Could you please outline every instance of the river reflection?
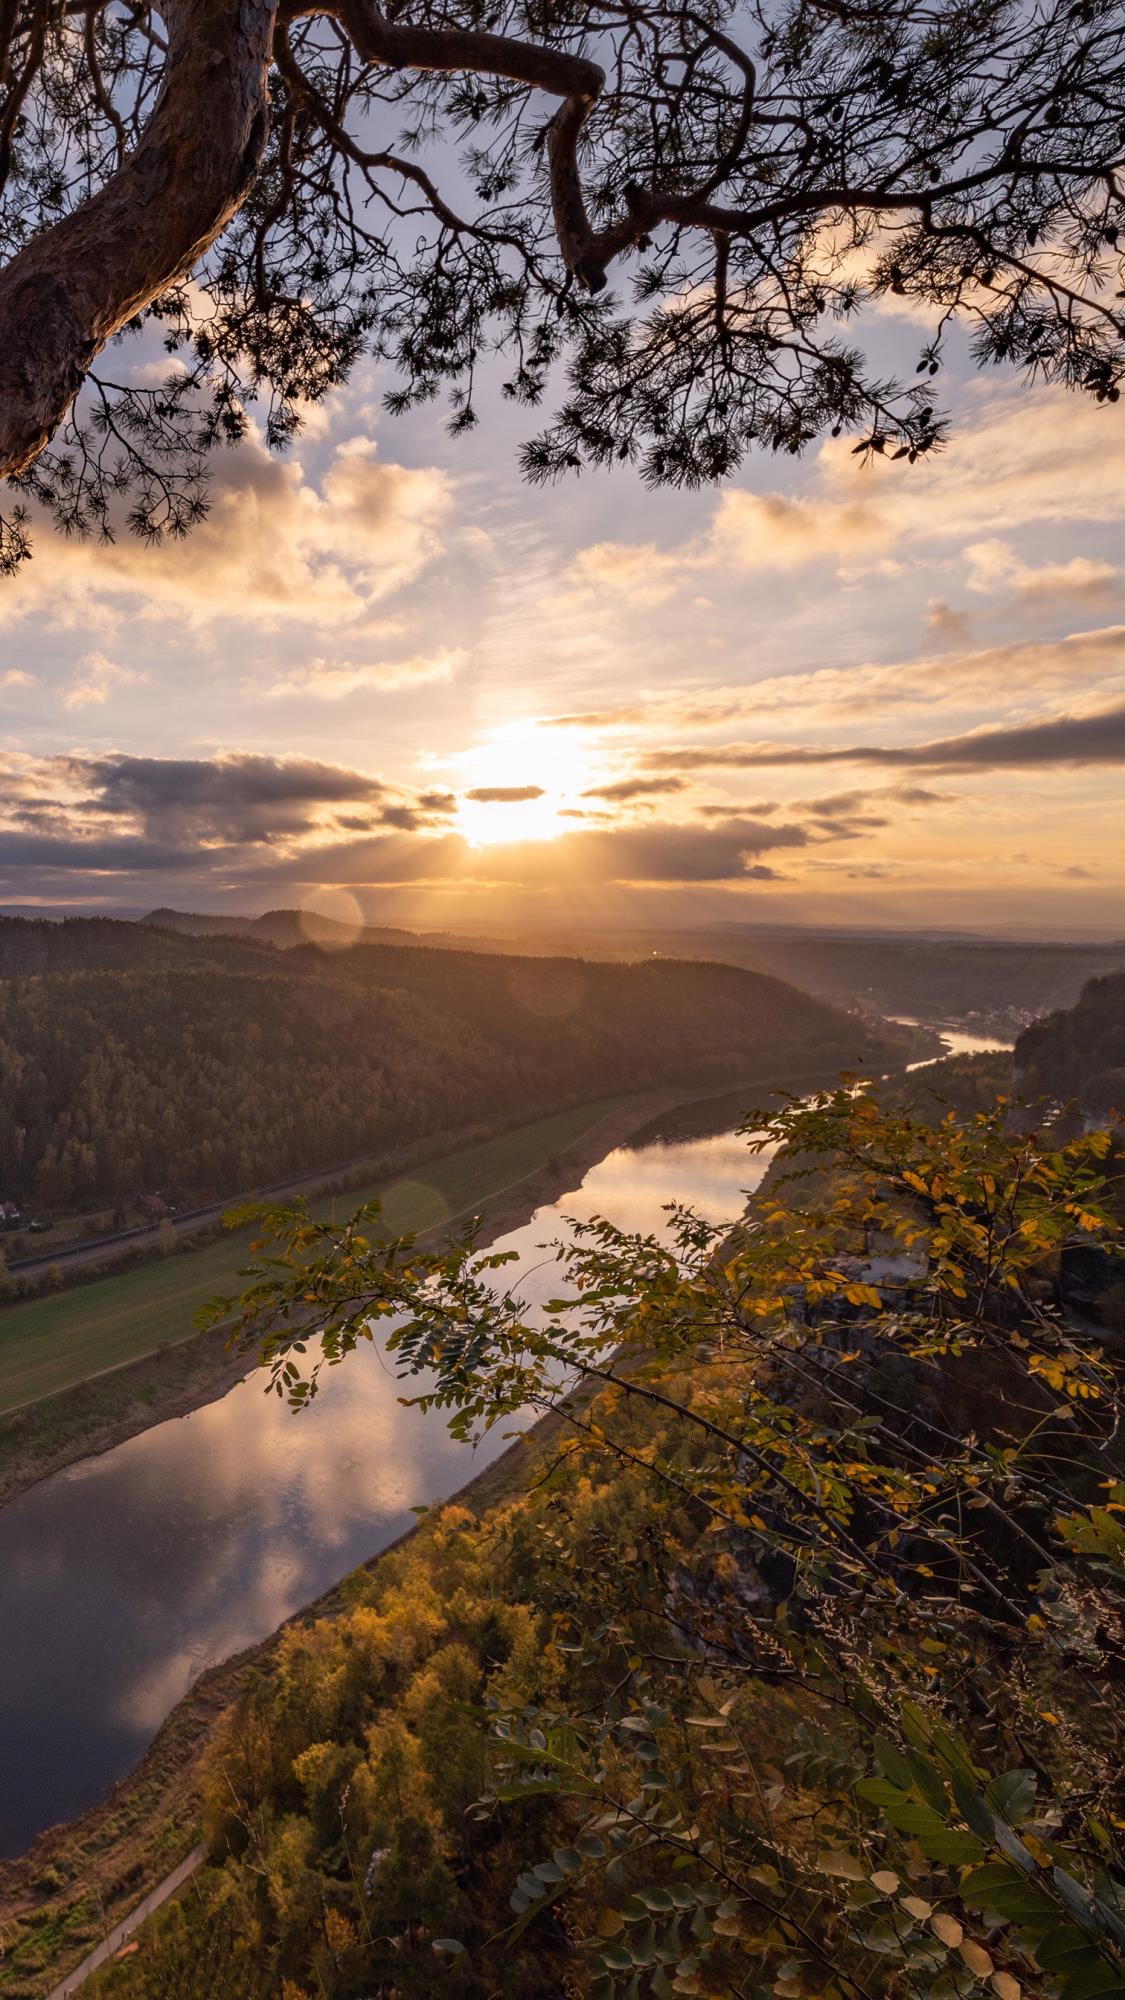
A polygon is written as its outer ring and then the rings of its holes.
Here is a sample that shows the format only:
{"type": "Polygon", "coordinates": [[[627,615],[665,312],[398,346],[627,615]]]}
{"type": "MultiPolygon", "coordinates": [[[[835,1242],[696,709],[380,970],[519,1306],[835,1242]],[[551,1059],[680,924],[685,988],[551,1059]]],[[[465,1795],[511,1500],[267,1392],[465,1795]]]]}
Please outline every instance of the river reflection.
{"type": "MultiPolygon", "coordinates": [[[[43,1827],[82,1811],[133,1766],[162,1720],[202,1670],[256,1640],[412,1524],[411,1506],[449,1495],[505,1445],[498,1433],[474,1452],[449,1440],[440,1412],[424,1417],[399,1405],[400,1384],[376,1350],[365,1350],[323,1378],[323,1389],[308,1410],[295,1417],[251,1376],[220,1400],[48,1479],[0,1512],[0,1855],[18,1854],[43,1827]]],[[[662,1142],[654,1127],[645,1146],[619,1148],[598,1163],[575,1190],[496,1244],[519,1254],[504,1276],[536,1304],[558,1289],[558,1272],[539,1247],[563,1230],[563,1216],[605,1214],[629,1230],[659,1230],[663,1204],[679,1198],[717,1222],[735,1217],[766,1169],[729,1130],[735,1115],[725,1099],[700,1115],[710,1134],[662,1142]]]]}
{"type": "MultiPolygon", "coordinates": [[[[947,1025],[935,1026],[931,1023],[921,1023],[914,1017],[891,1016],[899,1025],[931,1027],[940,1037],[943,1045],[942,1056],[952,1056],[1007,1052],[1013,1048],[1012,1038],[1002,1039],[991,1033],[983,1034],[947,1025]]],[[[928,1056],[905,1066],[909,1072],[926,1066],[938,1058],[928,1056]]]]}

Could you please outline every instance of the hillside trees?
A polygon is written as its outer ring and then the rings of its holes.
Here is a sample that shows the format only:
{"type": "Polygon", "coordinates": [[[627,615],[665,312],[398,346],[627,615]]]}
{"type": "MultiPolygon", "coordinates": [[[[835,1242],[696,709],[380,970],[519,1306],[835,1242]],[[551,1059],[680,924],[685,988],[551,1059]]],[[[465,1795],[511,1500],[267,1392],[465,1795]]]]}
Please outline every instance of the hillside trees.
{"type": "Polygon", "coordinates": [[[1028,1090],[1046,1092],[1061,1102],[1073,1101],[1083,1112],[1097,1116],[1125,1109],[1125,971],[1090,980],[1074,1008],[1057,1010],[1028,1027],[1018,1039],[1014,1058],[1028,1090]]]}
{"type": "Polygon", "coordinates": [[[113,532],[122,520],[144,537],[184,534],[203,509],[209,452],[244,435],[255,406],[270,444],[284,446],[313,402],[373,353],[391,365],[393,409],[448,393],[454,430],[474,424],[486,357],[499,350],[507,396],[559,405],[524,454],[532,478],[626,457],[656,482],[721,478],[751,446],[795,452],[824,431],[850,431],[864,452],[929,453],[943,436],[933,385],[951,326],[966,325],[978,356],[1117,401],[1125,354],[1120,304],[1125,26],[1117,0],[865,0],[758,0],[752,8],[634,0],[489,0],[382,10],[368,0],[171,0],[163,6],[12,0],[0,20],[0,173],[5,266],[0,279],[0,469],[16,480],[2,551],[10,569],[29,554],[29,502],[72,531],[113,532]],[[889,295],[928,307],[927,330],[901,357],[906,380],[887,379],[846,330],[867,301],[889,295]],[[100,359],[115,338],[146,322],[162,336],[172,364],[163,386],[132,374],[127,350],[100,359]]]}
{"type": "MultiPolygon", "coordinates": [[[[150,1188],[215,1197],[358,1158],[401,1152],[439,1134],[519,1123],[575,1101],[668,1083],[718,1087],[742,1077],[832,1073],[883,1041],[847,1017],[771,979],[729,967],[682,963],[625,965],[518,959],[434,950],[361,947],[348,954],[262,952],[235,940],[171,940],[134,930],[135,964],[107,968],[0,977],[0,1130],[13,1142],[0,1151],[0,1195],[37,1203],[51,1213],[114,1203],[150,1188]]],[[[57,938],[56,955],[65,967],[102,946],[97,926],[57,938]]]]}
{"type": "MultiPolygon", "coordinates": [[[[459,1436],[548,1408],[556,1427],[525,1498],[482,1524],[455,1507],[360,1589],[344,1619],[290,1635],[280,1667],[233,1721],[215,1756],[212,1895],[235,1896],[261,1944],[235,1994],[284,1974],[299,1992],[591,1993],[600,1996],[915,1996],[1116,2000],[1125,1990],[1125,1876],[1120,1801],[1125,1522],[1119,1355],[1057,1315],[1041,1279],[1074,1229],[1114,1247],[1105,1133],[1055,1139],[1005,1101],[967,1117],[919,1120],[849,1086],[755,1122],[752,1143],[784,1142],[788,1164],[733,1237],[677,1210],[672,1243],[624,1234],[595,1217],[558,1250],[558,1296],[536,1321],[504,1286],[502,1257],[386,1240],[371,1210],[342,1233],[281,1209],[259,1211],[262,1255],[243,1300],[244,1334],[297,1408],[315,1391],[316,1363],[292,1337],[311,1306],[328,1366],[377,1336],[423,1404],[445,1407],[459,1436]],[[460,1929],[366,1930],[376,1881],[382,1909],[406,1890],[410,1863],[370,1785],[390,1742],[464,1904],[460,1929]],[[307,1893],[347,1921],[356,1956],[329,1961],[317,1931],[266,1917],[256,1883],[290,1813],[306,1822],[307,1893]],[[306,1790],[315,1770],[336,1808],[306,1790]]],[[[107,1992],[149,1993],[169,1959],[113,1974],[107,1992]]]]}

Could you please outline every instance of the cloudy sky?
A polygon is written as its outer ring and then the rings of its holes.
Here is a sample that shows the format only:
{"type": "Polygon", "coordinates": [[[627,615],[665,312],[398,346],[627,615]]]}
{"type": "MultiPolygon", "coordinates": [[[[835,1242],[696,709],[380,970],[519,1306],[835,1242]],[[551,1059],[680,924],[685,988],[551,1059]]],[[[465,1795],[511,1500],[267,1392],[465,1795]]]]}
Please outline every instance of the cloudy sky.
{"type": "MultiPolygon", "coordinates": [[[[962,369],[945,384],[954,441],[932,464],[861,467],[842,438],[798,463],[759,458],[728,488],[698,495],[647,491],[625,470],[543,492],[520,484],[517,415],[494,399],[471,439],[448,439],[440,412],[390,419],[373,370],[313,416],[294,453],[279,461],[254,442],[216,460],[211,517],[186,544],[152,552],[125,538],[109,549],[39,537],[35,562],[0,590],[0,702],[3,706],[0,903],[140,911],[161,903],[222,912],[297,904],[387,922],[460,926],[727,921],[946,926],[1089,935],[1125,933],[1125,419],[1084,399],[962,369]]],[[[885,321],[876,331],[909,374],[924,329],[885,321]]]]}

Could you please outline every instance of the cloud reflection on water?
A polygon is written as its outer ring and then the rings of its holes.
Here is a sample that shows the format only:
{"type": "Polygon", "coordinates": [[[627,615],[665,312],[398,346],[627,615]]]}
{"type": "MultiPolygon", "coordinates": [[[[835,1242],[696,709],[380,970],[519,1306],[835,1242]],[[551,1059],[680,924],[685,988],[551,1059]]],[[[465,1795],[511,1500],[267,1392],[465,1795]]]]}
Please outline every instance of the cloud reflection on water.
{"type": "MultiPolygon", "coordinates": [[[[0,1611],[6,1638],[0,1654],[0,1852],[16,1852],[45,1824],[83,1809],[138,1758],[165,1715],[203,1669],[259,1639],[412,1524],[411,1506],[447,1497],[506,1446],[500,1426],[475,1453],[449,1439],[442,1414],[403,1409],[404,1387],[374,1345],[324,1375],[316,1401],[298,1417],[251,1376],[220,1400],[45,1481],[0,1512],[0,1611]]],[[[687,1199],[716,1221],[734,1217],[762,1167],[729,1133],[613,1152],[581,1184],[496,1245],[519,1253],[503,1277],[535,1307],[557,1290],[556,1267],[540,1247],[562,1232],[564,1215],[607,1214],[629,1230],[659,1229],[665,1201],[687,1199]]]]}

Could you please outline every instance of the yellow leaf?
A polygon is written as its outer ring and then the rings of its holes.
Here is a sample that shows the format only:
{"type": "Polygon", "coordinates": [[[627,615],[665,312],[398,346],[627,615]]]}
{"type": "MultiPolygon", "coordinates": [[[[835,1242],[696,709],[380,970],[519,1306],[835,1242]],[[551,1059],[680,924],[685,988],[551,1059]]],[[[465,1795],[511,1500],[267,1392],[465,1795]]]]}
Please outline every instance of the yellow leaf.
{"type": "Polygon", "coordinates": [[[971,1940],[964,1940],[959,1947],[960,1955],[967,1968],[976,1976],[980,1978],[989,1977],[993,1971],[993,1962],[989,1954],[983,1947],[971,1940]]]}
{"type": "Polygon", "coordinates": [[[954,1917],[940,1912],[931,1918],[931,1928],[940,1941],[951,1949],[961,1944],[964,1935],[962,1926],[954,1917]]]}
{"type": "Polygon", "coordinates": [[[1003,1971],[997,1971],[992,1976],[991,1984],[999,2000],[1020,2000],[1022,1990],[1020,1981],[1012,1975],[1003,1971]]]}
{"type": "Polygon", "coordinates": [[[865,1877],[865,1871],[857,1857],[845,1850],[823,1851],[817,1856],[817,1865],[820,1870],[827,1874],[855,1881],[862,1881],[865,1877]]]}
{"type": "Polygon", "coordinates": [[[878,1890],[880,1894],[889,1895],[893,1894],[899,1886],[900,1879],[898,1875],[888,1870],[881,1870],[873,1874],[870,1879],[873,1886],[878,1890]]]}

